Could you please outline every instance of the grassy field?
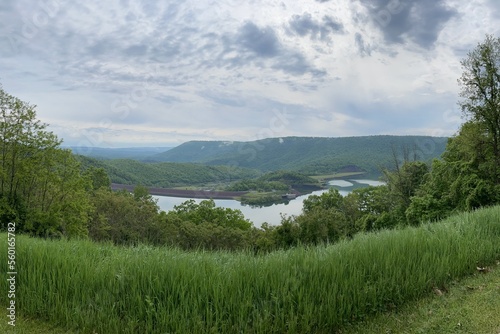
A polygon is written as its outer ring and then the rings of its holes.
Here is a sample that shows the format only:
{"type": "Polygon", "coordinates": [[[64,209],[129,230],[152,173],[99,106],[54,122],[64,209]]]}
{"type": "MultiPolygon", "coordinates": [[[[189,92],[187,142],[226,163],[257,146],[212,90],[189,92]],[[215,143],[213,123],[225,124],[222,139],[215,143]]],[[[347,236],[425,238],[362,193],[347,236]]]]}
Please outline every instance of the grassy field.
{"type": "MultiPolygon", "coordinates": [[[[382,313],[368,318],[353,325],[348,325],[339,330],[338,334],[362,334],[398,333],[417,334],[421,333],[432,334],[454,334],[459,333],[482,334],[500,334],[500,320],[498,316],[500,312],[500,262],[484,271],[476,273],[462,280],[449,283],[446,290],[435,291],[419,299],[408,303],[399,309],[382,313]]],[[[49,323],[35,319],[22,317],[17,319],[15,330],[4,321],[0,322],[0,333],[11,334],[77,334],[78,332],[59,328],[49,323]]]]}
{"type": "MultiPolygon", "coordinates": [[[[163,248],[140,247],[128,249],[82,241],[46,241],[18,236],[16,249],[18,270],[16,298],[20,315],[86,333],[157,333],[161,332],[184,333],[329,333],[341,330],[348,324],[364,322],[377,312],[394,310],[433,291],[445,291],[452,282],[496,261],[500,254],[500,206],[452,217],[443,222],[419,227],[357,236],[352,240],[329,246],[280,251],[265,255],[197,252],[189,253],[163,248]]],[[[6,248],[6,234],[0,234],[0,247],[6,248]]],[[[7,291],[7,280],[0,280],[0,291],[7,291]]],[[[5,293],[0,295],[0,304],[7,305],[5,293]]],[[[3,251],[1,261],[8,262],[3,251]]]]}
{"type": "MultiPolygon", "coordinates": [[[[500,312],[500,262],[483,272],[478,272],[462,280],[449,283],[446,290],[441,290],[430,293],[426,296],[408,303],[399,309],[382,313],[368,318],[353,325],[348,325],[339,330],[338,334],[354,334],[361,333],[365,334],[398,333],[416,334],[420,333],[433,334],[452,334],[459,333],[482,334],[500,334],[500,320],[498,316],[500,312]]],[[[0,322],[0,333],[11,334],[75,334],[79,332],[56,327],[52,324],[36,319],[22,317],[17,319],[15,330],[4,321],[0,322]]]]}

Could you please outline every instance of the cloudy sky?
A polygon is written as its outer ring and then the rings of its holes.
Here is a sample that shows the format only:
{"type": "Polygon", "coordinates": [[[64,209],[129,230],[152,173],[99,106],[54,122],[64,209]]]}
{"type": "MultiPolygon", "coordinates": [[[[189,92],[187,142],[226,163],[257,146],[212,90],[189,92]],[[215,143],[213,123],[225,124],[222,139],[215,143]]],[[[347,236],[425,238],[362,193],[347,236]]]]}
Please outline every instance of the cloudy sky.
{"type": "Polygon", "coordinates": [[[68,145],[113,147],[128,146],[173,146],[191,140],[252,140],[270,137],[299,136],[321,136],[332,137],[383,134],[420,134],[446,136],[454,134],[461,121],[457,105],[459,89],[457,80],[461,73],[460,60],[488,34],[500,36],[500,0],[314,0],[292,1],[268,0],[115,0],[105,1],[89,0],[77,2],[69,0],[2,0],[0,4],[0,81],[5,91],[37,106],[38,117],[68,145]]]}

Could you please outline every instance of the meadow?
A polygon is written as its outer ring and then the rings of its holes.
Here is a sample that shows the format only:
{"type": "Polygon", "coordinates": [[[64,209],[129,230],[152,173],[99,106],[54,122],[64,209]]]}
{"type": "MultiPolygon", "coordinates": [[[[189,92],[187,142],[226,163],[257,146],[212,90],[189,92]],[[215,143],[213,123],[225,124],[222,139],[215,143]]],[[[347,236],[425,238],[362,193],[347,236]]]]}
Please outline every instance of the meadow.
{"type": "MultiPolygon", "coordinates": [[[[452,216],[441,222],[396,230],[356,235],[353,239],[326,246],[302,247],[260,255],[244,252],[184,252],[180,250],[145,246],[127,248],[81,240],[45,240],[18,236],[16,246],[17,268],[16,304],[20,315],[32,317],[84,333],[327,333],[339,331],[346,324],[360,321],[375,313],[394,309],[411,300],[427,295],[434,289],[471,274],[481,267],[494,263],[500,256],[500,206],[452,216]]],[[[0,282],[0,305],[7,305],[7,281],[3,278],[0,282]]],[[[1,261],[6,264],[7,234],[0,234],[1,261]]]]}

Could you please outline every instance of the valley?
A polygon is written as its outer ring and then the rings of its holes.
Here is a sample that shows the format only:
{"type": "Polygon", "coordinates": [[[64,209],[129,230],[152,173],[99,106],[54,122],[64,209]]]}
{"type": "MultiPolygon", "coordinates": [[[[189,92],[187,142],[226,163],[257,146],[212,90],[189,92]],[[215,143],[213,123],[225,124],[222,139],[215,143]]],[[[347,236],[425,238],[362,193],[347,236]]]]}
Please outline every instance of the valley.
{"type": "MultiPolygon", "coordinates": [[[[114,189],[130,189],[134,186],[139,185],[147,187],[153,195],[195,198],[234,199],[246,204],[260,206],[286,202],[288,198],[283,198],[286,194],[303,195],[325,188],[328,181],[332,179],[353,177],[377,180],[382,176],[382,171],[406,160],[417,159],[428,162],[440,156],[445,148],[447,138],[422,136],[367,136],[342,138],[296,137],[272,138],[249,142],[197,141],[188,142],[160,153],[144,156],[158,149],[151,148],[146,149],[141,159],[97,159],[90,156],[78,156],[84,168],[103,168],[110,177],[114,189]]],[[[125,152],[137,152],[137,149],[121,149],[125,152]]],[[[74,147],[75,152],[84,151],[74,147]]]]}

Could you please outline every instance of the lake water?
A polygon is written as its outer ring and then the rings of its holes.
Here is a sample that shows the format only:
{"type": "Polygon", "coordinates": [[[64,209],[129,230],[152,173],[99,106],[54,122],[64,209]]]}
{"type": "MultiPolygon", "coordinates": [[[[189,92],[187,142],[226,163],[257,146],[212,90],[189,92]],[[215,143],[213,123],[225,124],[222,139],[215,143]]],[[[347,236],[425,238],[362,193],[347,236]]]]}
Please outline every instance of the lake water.
{"type": "MultiPolygon", "coordinates": [[[[255,207],[244,205],[237,201],[233,200],[214,200],[216,206],[227,208],[240,210],[246,218],[253,222],[255,226],[260,227],[265,222],[271,225],[279,225],[281,222],[281,214],[286,214],[287,216],[298,215],[302,212],[303,201],[310,195],[319,195],[329,190],[324,188],[323,190],[315,191],[310,194],[298,197],[286,203],[280,203],[265,207],[255,207]]],[[[364,187],[371,185],[376,186],[384,184],[383,182],[365,179],[367,180],[334,180],[329,182],[329,185],[338,189],[341,195],[345,196],[354,189],[364,187]]],[[[158,202],[160,209],[164,211],[169,211],[173,209],[175,205],[179,205],[190,198],[169,197],[163,196],[153,196],[158,202]]],[[[193,199],[196,203],[200,203],[204,199],[193,199]]]]}

